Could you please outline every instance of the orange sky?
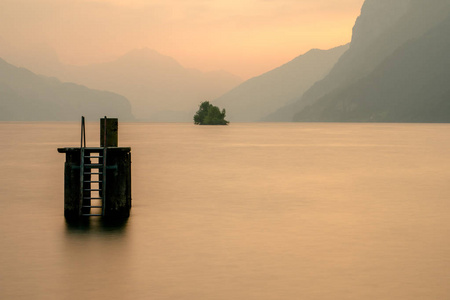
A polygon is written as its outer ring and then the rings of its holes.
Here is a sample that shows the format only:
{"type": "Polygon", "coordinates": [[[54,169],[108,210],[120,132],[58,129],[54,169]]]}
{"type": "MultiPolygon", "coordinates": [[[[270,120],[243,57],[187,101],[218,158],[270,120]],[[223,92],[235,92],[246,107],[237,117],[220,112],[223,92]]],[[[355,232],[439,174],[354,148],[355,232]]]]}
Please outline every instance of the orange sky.
{"type": "Polygon", "coordinates": [[[56,50],[61,61],[70,64],[86,64],[111,60],[133,49],[147,47],[173,57],[186,67],[197,68],[204,71],[224,69],[246,79],[274,68],[313,48],[326,49],[350,42],[352,28],[359,13],[364,0],[125,0],[0,0],[0,38],[6,43],[21,48],[45,44],[56,50]]]}

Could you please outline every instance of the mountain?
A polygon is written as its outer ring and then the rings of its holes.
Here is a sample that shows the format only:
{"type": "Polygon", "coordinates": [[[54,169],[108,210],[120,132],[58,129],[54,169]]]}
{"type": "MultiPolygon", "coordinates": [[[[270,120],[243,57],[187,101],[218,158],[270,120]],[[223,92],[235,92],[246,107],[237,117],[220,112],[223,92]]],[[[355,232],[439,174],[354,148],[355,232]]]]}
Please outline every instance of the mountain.
{"type": "Polygon", "coordinates": [[[37,74],[41,74],[50,76],[54,76],[62,71],[63,67],[55,50],[45,43],[33,43],[26,46],[23,45],[19,46],[5,41],[0,35],[0,57],[12,65],[25,68],[37,74]]]}
{"type": "MultiPolygon", "coordinates": [[[[445,19],[449,12],[449,0],[435,0],[431,1],[415,0],[402,0],[398,1],[380,0],[366,0],[361,10],[361,14],[357,20],[353,29],[353,35],[349,50],[344,54],[325,78],[314,85],[300,98],[295,103],[280,110],[268,118],[281,117],[290,121],[296,113],[295,121],[305,120],[303,110],[307,106],[314,106],[323,98],[333,98],[335,94],[339,93],[348,88],[357,86],[359,81],[373,73],[403,46],[411,41],[422,37],[429,31],[445,19]]],[[[307,120],[325,121],[326,117],[316,119],[312,117],[307,120]]],[[[382,95],[390,91],[379,91],[382,95]]]]}
{"type": "Polygon", "coordinates": [[[348,45],[344,45],[330,50],[322,50],[314,49],[273,70],[244,82],[224,95],[213,101],[214,104],[226,108],[228,117],[231,121],[248,122],[258,121],[291,101],[301,95],[317,81],[321,79],[328,73],[339,58],[348,48],[348,45]]]}
{"type": "Polygon", "coordinates": [[[93,88],[115,92],[125,96],[130,100],[136,117],[144,120],[155,121],[184,121],[191,122],[200,102],[207,100],[214,99],[240,83],[241,79],[224,71],[210,72],[203,72],[193,69],[186,69],[174,59],[150,49],[145,48],[132,51],[114,61],[110,62],[79,67],[71,66],[66,66],[65,71],[54,75],[64,80],[78,83],[93,88]]]}
{"type": "Polygon", "coordinates": [[[296,115],[295,119],[301,121],[326,121],[363,122],[367,121],[384,122],[450,122],[450,58],[448,54],[450,50],[450,16],[421,37],[408,42],[391,55],[368,76],[363,78],[352,85],[342,90],[334,92],[322,98],[296,115]]]}
{"type": "Polygon", "coordinates": [[[79,120],[80,116],[84,115],[89,119],[94,120],[106,115],[112,117],[117,117],[124,121],[133,121],[134,117],[131,112],[131,106],[127,99],[122,96],[109,92],[88,89],[86,87],[71,83],[64,83],[54,78],[37,75],[26,69],[16,67],[8,63],[4,60],[0,58],[0,121],[70,121],[79,120]]]}

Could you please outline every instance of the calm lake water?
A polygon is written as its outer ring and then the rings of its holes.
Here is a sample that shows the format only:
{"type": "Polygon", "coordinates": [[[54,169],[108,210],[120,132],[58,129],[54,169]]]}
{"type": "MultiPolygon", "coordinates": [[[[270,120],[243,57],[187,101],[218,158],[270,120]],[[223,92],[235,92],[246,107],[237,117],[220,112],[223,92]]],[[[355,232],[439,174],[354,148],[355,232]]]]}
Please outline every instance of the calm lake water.
{"type": "MultiPolygon", "coordinates": [[[[119,124],[119,145],[132,147],[132,186],[133,206],[130,219],[124,225],[108,226],[93,217],[87,226],[68,226],[63,217],[63,172],[65,156],[56,152],[58,147],[80,146],[80,127],[79,123],[0,123],[1,150],[0,165],[0,299],[227,299],[259,300],[274,299],[450,299],[450,124],[234,124],[224,127],[205,127],[188,124],[119,124]]],[[[98,146],[99,126],[97,122],[87,124],[88,146],[98,146]]]]}

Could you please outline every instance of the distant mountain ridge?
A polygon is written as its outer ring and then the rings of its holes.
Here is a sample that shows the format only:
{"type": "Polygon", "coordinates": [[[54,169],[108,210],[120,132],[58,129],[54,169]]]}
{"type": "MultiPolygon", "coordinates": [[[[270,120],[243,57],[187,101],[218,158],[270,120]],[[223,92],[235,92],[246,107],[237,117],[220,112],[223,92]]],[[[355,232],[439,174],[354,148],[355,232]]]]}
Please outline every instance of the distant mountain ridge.
{"type": "Polygon", "coordinates": [[[325,50],[313,49],[304,54],[297,57],[291,61],[277,68],[246,81],[217,99],[213,101],[214,104],[226,108],[230,121],[247,122],[259,121],[264,117],[277,109],[293,100],[304,92],[317,81],[326,75],[344,52],[348,49],[348,45],[344,45],[330,50],[325,50]]]}
{"type": "Polygon", "coordinates": [[[58,78],[63,81],[77,83],[93,89],[110,91],[124,96],[130,101],[134,115],[139,119],[145,121],[178,122],[190,122],[200,102],[216,98],[242,82],[241,78],[225,71],[204,72],[194,69],[186,68],[173,58],[148,48],[136,49],[110,61],[82,66],[67,65],[60,62],[54,50],[46,45],[38,45],[32,50],[17,49],[12,45],[8,45],[0,36],[0,57],[4,57],[14,65],[26,68],[37,74],[58,78]]]}
{"type": "Polygon", "coordinates": [[[117,117],[125,121],[133,121],[135,119],[131,112],[131,105],[125,97],[109,92],[93,90],[83,86],[71,83],[64,83],[56,79],[35,74],[27,69],[15,67],[4,60],[0,58],[0,121],[73,121],[78,120],[83,115],[89,119],[94,120],[106,115],[112,117],[117,117]]]}
{"type": "Polygon", "coordinates": [[[450,38],[443,39],[450,31],[450,15],[447,19],[420,38],[409,41],[390,56],[370,74],[347,88],[332,93],[320,99],[315,103],[295,115],[295,120],[304,121],[366,122],[426,122],[430,123],[443,122],[450,122],[450,56],[450,38]]]}
{"type": "MultiPolygon", "coordinates": [[[[366,0],[361,11],[361,15],[356,21],[350,48],[342,57],[326,77],[318,82],[293,104],[283,108],[268,118],[281,117],[288,121],[365,121],[416,122],[425,121],[430,122],[442,120],[439,116],[434,119],[430,111],[426,118],[414,113],[427,106],[427,97],[417,90],[417,86],[428,84],[427,90],[432,86],[437,89],[433,94],[446,95],[446,84],[437,85],[432,83],[434,78],[445,75],[430,68],[420,69],[421,65],[412,59],[429,61],[429,66],[447,65],[447,58],[433,54],[433,47],[419,47],[420,41],[433,31],[435,38],[428,41],[430,46],[440,47],[438,43],[445,44],[449,37],[443,26],[440,31],[436,29],[450,14],[450,2],[446,0],[425,1],[421,0],[403,0],[399,1],[377,0],[366,0]],[[404,112],[391,113],[394,109],[392,104],[401,102],[404,112]],[[411,52],[406,49],[410,47],[415,48],[411,52]],[[409,116],[404,111],[411,111],[409,116]],[[441,37],[435,37],[439,32],[441,37]],[[395,73],[397,77],[390,76],[395,73]],[[410,99],[405,102],[405,97],[410,99]],[[396,65],[398,69],[391,67],[396,65]]],[[[441,97],[441,105],[446,104],[441,97]]]]}
{"type": "MultiPolygon", "coordinates": [[[[128,97],[135,111],[140,120],[161,121],[192,122],[192,117],[200,102],[208,100],[227,110],[227,117],[232,121],[250,122],[254,121],[371,122],[450,122],[448,106],[450,92],[447,87],[449,79],[450,59],[449,34],[450,0],[366,0],[356,21],[350,45],[324,51],[312,50],[273,70],[244,82],[238,78],[226,72],[206,72],[185,68],[174,59],[147,48],[134,50],[111,62],[79,67],[60,65],[54,55],[48,55],[41,67],[46,74],[101,90],[110,90],[128,97]],[[47,62],[51,67],[45,68],[47,62]]],[[[27,103],[25,110],[32,107],[26,87],[19,90],[11,83],[2,81],[0,87],[5,102],[27,103]]]]}
{"type": "Polygon", "coordinates": [[[111,91],[123,95],[129,99],[136,117],[142,120],[168,122],[192,121],[192,117],[200,102],[213,99],[219,96],[242,82],[240,78],[224,71],[204,72],[194,69],[185,68],[175,59],[148,48],[144,48],[131,51],[113,61],[83,66],[74,66],[62,65],[58,68],[53,68],[45,75],[54,76],[64,81],[74,82],[95,89],[111,91]]]}

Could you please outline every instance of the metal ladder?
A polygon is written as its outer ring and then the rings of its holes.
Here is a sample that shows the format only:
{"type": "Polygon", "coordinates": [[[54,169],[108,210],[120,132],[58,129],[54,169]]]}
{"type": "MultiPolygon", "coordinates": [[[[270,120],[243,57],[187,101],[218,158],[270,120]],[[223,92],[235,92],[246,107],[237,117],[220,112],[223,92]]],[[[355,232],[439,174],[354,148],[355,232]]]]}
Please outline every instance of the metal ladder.
{"type": "Polygon", "coordinates": [[[80,216],[104,216],[105,212],[106,184],[106,161],[107,147],[86,147],[85,126],[85,121],[83,116],[82,118],[81,135],[80,180],[80,216]],[[92,213],[92,209],[96,209],[96,211],[92,213]]]}

